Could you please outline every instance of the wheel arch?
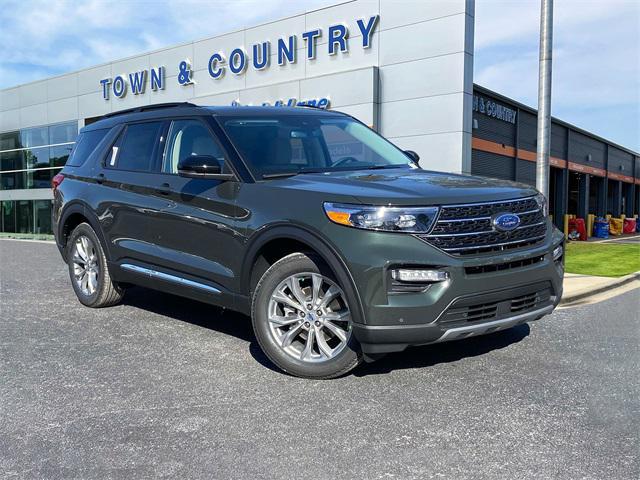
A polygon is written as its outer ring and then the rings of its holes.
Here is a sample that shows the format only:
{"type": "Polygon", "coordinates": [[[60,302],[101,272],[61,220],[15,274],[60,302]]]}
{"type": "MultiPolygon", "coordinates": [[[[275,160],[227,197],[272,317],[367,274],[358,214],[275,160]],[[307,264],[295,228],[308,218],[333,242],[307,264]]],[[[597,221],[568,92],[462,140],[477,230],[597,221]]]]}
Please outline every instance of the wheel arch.
{"type": "Polygon", "coordinates": [[[363,310],[357,287],[344,260],[333,245],[319,234],[300,226],[278,225],[263,231],[252,241],[247,250],[243,264],[241,278],[241,289],[243,294],[250,298],[253,293],[253,289],[264,272],[271,264],[289,254],[298,251],[316,254],[328,265],[350,297],[355,299],[355,312],[358,323],[364,323],[363,310]]]}
{"type": "Polygon", "coordinates": [[[64,211],[58,224],[58,233],[57,238],[61,248],[63,256],[66,262],[66,251],[67,241],[73,230],[81,223],[88,223],[93,229],[101,243],[108,261],[111,258],[107,242],[105,240],[98,218],[83,204],[78,202],[67,206],[64,211]]]}

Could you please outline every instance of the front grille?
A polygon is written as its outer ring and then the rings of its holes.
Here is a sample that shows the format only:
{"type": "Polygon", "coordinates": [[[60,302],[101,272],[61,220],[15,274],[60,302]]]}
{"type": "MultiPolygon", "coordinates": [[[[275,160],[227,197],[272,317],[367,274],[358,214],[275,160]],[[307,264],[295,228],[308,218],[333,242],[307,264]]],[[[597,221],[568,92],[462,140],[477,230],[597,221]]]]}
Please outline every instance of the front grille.
{"type": "Polygon", "coordinates": [[[446,310],[438,320],[438,324],[451,328],[468,325],[472,323],[479,323],[502,319],[530,311],[540,309],[551,304],[552,291],[548,281],[534,285],[458,299],[446,310]]]}
{"type": "Polygon", "coordinates": [[[435,226],[428,235],[416,235],[422,240],[452,255],[466,255],[502,251],[530,246],[540,243],[546,235],[546,221],[543,213],[534,197],[523,199],[477,204],[443,206],[435,226]],[[501,213],[516,213],[520,218],[521,222],[518,228],[509,232],[500,232],[492,227],[492,217],[501,213]]]}
{"type": "Polygon", "coordinates": [[[468,275],[474,275],[495,272],[521,268],[539,263],[544,260],[544,256],[537,256],[521,260],[497,264],[485,265],[469,267],[465,267],[465,273],[468,275]]]}

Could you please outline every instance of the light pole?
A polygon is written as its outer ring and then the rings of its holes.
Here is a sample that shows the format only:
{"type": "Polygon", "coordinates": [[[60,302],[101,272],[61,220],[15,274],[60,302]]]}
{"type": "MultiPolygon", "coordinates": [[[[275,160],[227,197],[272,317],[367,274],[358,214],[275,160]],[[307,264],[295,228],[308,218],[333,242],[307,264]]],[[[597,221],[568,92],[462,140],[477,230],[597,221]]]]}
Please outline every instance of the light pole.
{"type": "Polygon", "coordinates": [[[541,0],[540,39],[539,62],[538,103],[536,171],[536,188],[548,198],[549,192],[549,167],[551,116],[551,90],[552,68],[553,18],[553,0],[541,0]]]}

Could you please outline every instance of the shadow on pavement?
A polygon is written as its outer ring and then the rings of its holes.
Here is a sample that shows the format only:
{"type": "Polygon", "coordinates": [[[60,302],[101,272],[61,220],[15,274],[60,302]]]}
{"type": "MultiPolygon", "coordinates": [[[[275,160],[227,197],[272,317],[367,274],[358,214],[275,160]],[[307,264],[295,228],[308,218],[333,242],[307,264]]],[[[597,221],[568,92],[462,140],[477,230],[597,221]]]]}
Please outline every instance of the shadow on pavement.
{"type": "Polygon", "coordinates": [[[362,376],[387,373],[394,370],[400,369],[429,367],[437,364],[455,362],[465,358],[474,357],[507,347],[519,342],[528,336],[530,332],[529,324],[524,324],[509,329],[478,337],[455,341],[409,348],[403,352],[393,353],[375,362],[361,365],[354,373],[355,376],[362,376]]]}
{"type": "MultiPolygon", "coordinates": [[[[192,300],[140,287],[133,287],[127,290],[123,303],[135,307],[235,337],[249,343],[249,351],[253,358],[262,365],[274,371],[281,371],[271,363],[261,350],[254,336],[250,318],[242,314],[192,300]]],[[[358,377],[386,373],[399,369],[429,367],[437,364],[454,362],[464,358],[473,357],[507,347],[520,341],[529,335],[531,329],[525,324],[510,329],[483,336],[452,342],[410,348],[402,352],[390,354],[373,363],[363,364],[352,373],[358,377]]]]}

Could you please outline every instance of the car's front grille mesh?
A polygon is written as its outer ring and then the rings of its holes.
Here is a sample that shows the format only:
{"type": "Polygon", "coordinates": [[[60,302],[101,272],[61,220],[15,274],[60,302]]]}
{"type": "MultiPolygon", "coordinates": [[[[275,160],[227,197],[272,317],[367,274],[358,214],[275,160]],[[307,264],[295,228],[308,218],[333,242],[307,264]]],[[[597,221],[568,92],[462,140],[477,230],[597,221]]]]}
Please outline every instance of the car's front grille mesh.
{"type": "Polygon", "coordinates": [[[453,303],[438,320],[437,324],[444,325],[448,328],[460,326],[475,322],[486,322],[509,317],[544,307],[551,302],[551,289],[546,286],[537,285],[533,287],[526,287],[529,291],[524,294],[520,292],[511,294],[508,290],[501,295],[504,298],[495,298],[495,295],[481,295],[475,303],[472,298],[468,299],[461,299],[453,303]]]}
{"type": "Polygon", "coordinates": [[[546,223],[543,212],[534,197],[500,202],[468,205],[457,205],[443,206],[436,224],[431,232],[427,235],[418,235],[419,238],[453,255],[465,255],[500,251],[534,245],[542,241],[546,234],[546,223]],[[492,217],[501,213],[516,213],[520,218],[520,224],[517,229],[509,232],[501,232],[494,229],[492,225],[492,217]]]}

